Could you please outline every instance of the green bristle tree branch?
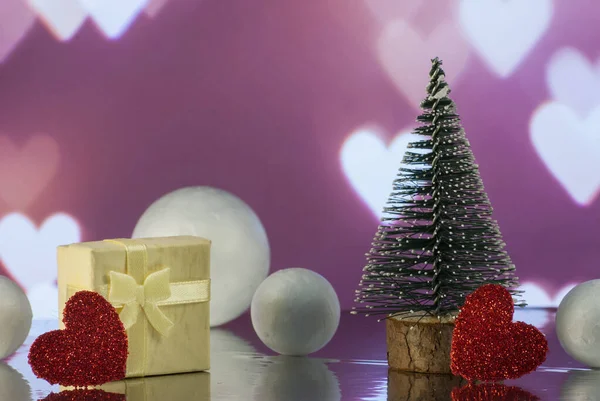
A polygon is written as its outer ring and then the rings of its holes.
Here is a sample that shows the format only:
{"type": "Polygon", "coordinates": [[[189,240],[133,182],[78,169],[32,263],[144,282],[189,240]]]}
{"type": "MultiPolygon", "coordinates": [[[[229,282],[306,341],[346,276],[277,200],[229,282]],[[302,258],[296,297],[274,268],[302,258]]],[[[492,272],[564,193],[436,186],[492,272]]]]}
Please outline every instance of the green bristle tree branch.
{"type": "Polygon", "coordinates": [[[356,300],[359,305],[351,312],[390,317],[421,313],[434,316],[440,316],[458,311],[463,304],[466,296],[484,284],[499,284],[509,289],[518,303],[519,291],[512,289],[518,286],[518,280],[514,275],[515,267],[505,249],[505,244],[496,221],[492,219],[492,208],[483,186],[478,167],[456,111],[456,106],[449,96],[450,90],[438,58],[432,60],[426,99],[421,102],[422,114],[416,119],[422,125],[413,131],[423,139],[410,143],[404,157],[371,248],[367,255],[367,261],[356,300]]]}

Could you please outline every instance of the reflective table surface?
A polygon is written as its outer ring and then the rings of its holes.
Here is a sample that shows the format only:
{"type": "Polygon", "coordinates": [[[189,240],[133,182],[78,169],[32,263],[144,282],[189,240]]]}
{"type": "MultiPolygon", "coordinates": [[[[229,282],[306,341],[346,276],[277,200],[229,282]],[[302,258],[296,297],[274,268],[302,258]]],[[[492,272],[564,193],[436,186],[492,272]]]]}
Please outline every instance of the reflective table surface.
{"type": "Polygon", "coordinates": [[[375,319],[343,313],[339,329],[330,343],[317,353],[308,357],[285,357],[276,355],[262,344],[254,332],[249,315],[245,315],[228,325],[211,330],[211,372],[163,376],[129,380],[104,385],[105,392],[60,392],[60,388],[34,377],[27,362],[28,348],[37,335],[56,328],[57,323],[53,321],[35,321],[30,336],[18,352],[0,363],[0,401],[55,400],[93,400],[164,401],[245,400],[280,401],[395,400],[600,400],[600,371],[586,369],[568,356],[561,348],[554,331],[554,312],[542,310],[521,310],[516,313],[515,319],[536,325],[546,334],[550,349],[546,363],[532,374],[491,387],[467,387],[456,378],[449,376],[428,376],[407,373],[389,372],[386,359],[385,322],[378,323],[375,319]]]}

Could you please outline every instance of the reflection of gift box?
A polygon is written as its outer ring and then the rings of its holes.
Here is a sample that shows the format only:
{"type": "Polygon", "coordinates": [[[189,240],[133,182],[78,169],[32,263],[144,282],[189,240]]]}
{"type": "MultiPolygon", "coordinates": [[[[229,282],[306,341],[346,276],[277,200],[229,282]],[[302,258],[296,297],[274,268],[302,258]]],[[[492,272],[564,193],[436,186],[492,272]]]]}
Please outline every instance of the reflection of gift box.
{"type": "Polygon", "coordinates": [[[116,382],[108,383],[99,387],[104,391],[112,393],[125,394],[127,401],[163,401],[167,400],[172,401],[205,401],[211,399],[210,382],[210,374],[206,372],[199,373],[191,373],[142,378],[134,378],[116,382]]]}
{"type": "Polygon", "coordinates": [[[209,336],[210,260],[210,241],[197,237],[182,236],[162,238],[110,240],[66,245],[58,248],[58,271],[59,311],[61,317],[66,300],[79,290],[92,290],[101,294],[115,307],[127,331],[129,346],[126,377],[137,377],[208,370],[210,366],[209,336]]]}

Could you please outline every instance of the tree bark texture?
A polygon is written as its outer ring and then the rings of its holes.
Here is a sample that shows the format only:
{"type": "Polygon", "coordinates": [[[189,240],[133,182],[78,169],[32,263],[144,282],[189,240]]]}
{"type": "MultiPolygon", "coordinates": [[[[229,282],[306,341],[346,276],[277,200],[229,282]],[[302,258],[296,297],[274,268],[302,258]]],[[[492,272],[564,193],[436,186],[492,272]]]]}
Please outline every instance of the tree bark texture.
{"type": "Polygon", "coordinates": [[[386,320],[387,354],[389,367],[394,370],[432,374],[451,374],[450,365],[450,354],[455,315],[439,318],[427,316],[395,317],[386,320]]]}

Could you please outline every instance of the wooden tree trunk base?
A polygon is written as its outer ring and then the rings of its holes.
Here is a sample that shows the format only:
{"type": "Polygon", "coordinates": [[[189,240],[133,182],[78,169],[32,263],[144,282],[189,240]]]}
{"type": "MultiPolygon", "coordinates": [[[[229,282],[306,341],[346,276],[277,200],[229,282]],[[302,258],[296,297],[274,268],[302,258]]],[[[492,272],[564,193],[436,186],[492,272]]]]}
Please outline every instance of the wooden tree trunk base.
{"type": "Polygon", "coordinates": [[[454,322],[456,315],[450,315],[439,319],[435,317],[416,315],[391,318],[386,320],[387,353],[389,368],[396,370],[432,374],[451,374],[450,365],[450,352],[454,322]]]}
{"type": "Polygon", "coordinates": [[[467,381],[458,376],[435,374],[427,374],[404,372],[388,369],[388,401],[410,400],[411,401],[446,401],[451,399],[451,393],[454,388],[462,387],[467,381]]]}

